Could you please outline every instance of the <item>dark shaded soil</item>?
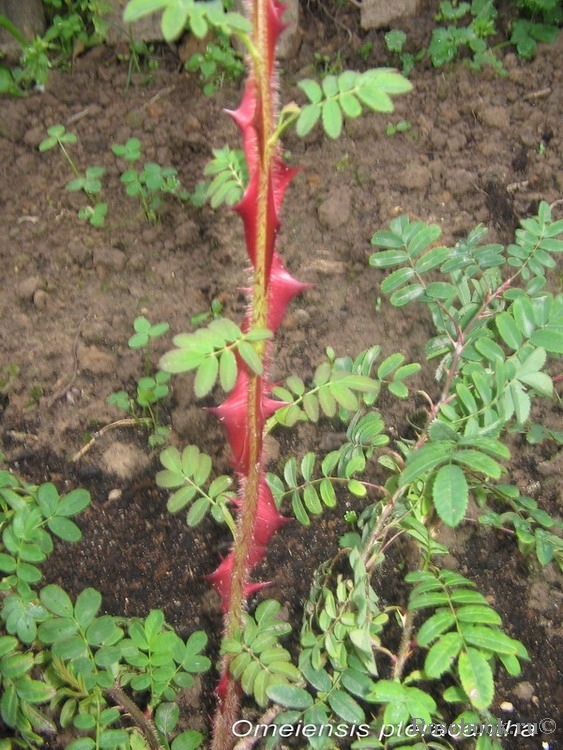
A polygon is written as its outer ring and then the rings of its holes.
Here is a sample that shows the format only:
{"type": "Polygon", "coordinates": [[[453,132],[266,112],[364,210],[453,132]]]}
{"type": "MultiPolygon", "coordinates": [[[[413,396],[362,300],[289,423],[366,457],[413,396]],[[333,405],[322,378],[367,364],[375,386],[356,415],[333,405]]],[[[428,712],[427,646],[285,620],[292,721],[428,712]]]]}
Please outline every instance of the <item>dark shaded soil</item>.
{"type": "MultiPolygon", "coordinates": [[[[80,521],[85,537],[78,545],[57,549],[46,576],[75,594],[90,584],[101,590],[108,613],[140,616],[158,606],[183,636],[200,627],[216,634],[221,622],[218,605],[203,576],[214,569],[227,544],[210,520],[194,531],[165,511],[166,496],[154,485],[159,456],[147,448],[144,434],[131,430],[110,430],[76,463],[70,460],[91,433],[121,416],[105,402],[110,392],[132,388],[142,369],[138,354],[127,349],[133,319],[142,313],[154,322],[166,319],[175,333],[188,329],[190,317],[220,298],[226,315],[240,320],[245,306],[246,261],[239,221],[230,213],[168,201],[159,224],[150,227],[118,181],[124,165],[113,157],[110,145],[139,137],[145,159],[176,167],[185,187],[193,191],[213,148],[238,145],[236,129],[220,110],[237,106],[240,91],[226,86],[212,99],[202,97],[193,78],[179,71],[175,56],[164,50],[158,70],[137,76],[126,91],[127,68],[110,48],[98,48],[77,59],[71,73],[52,73],[46,92],[0,102],[0,252],[2,260],[0,311],[0,446],[11,468],[34,481],[54,481],[63,491],[79,485],[91,490],[93,503],[80,521]],[[97,163],[106,167],[104,196],[110,206],[106,229],[87,226],[75,215],[84,198],[63,190],[71,175],[60,153],[37,151],[49,125],[62,123],[80,139],[70,150],[81,168],[97,163]]],[[[432,326],[421,308],[395,310],[385,303],[375,306],[382,275],[367,268],[371,234],[401,212],[443,226],[443,241],[451,243],[481,222],[490,227],[490,241],[509,242],[519,219],[533,212],[540,200],[557,201],[563,188],[563,36],[556,45],[541,47],[535,60],[525,64],[509,53],[503,60],[509,76],[471,72],[461,64],[442,70],[419,70],[412,75],[413,93],[399,100],[393,116],[366,116],[350,123],[338,143],[314,134],[302,142],[290,134],[285,143],[291,163],[301,168],[287,196],[279,249],[293,275],[315,286],[294,303],[278,340],[273,377],[310,374],[328,345],[351,356],[372,344],[381,343],[385,354],[401,350],[410,361],[420,361],[432,326]],[[413,129],[395,137],[385,136],[386,124],[408,119],[413,129]]],[[[507,748],[563,747],[563,678],[562,575],[551,567],[543,571],[521,559],[511,539],[483,530],[468,530],[451,539],[452,565],[473,578],[503,616],[507,632],[525,643],[532,658],[517,681],[502,678],[493,713],[498,717],[535,721],[548,716],[559,723],[560,733],[528,741],[512,739],[507,748]],[[510,715],[500,709],[503,702],[515,706],[510,715]]],[[[296,624],[311,581],[305,574],[332,554],[344,526],[342,506],[305,530],[292,523],[277,536],[256,578],[273,581],[267,595],[282,600],[296,624]]],[[[284,65],[281,96],[285,102],[300,96],[294,82],[311,74],[315,50],[354,69],[388,63],[381,33],[360,33],[355,10],[305,15],[303,43],[298,58],[284,65]],[[367,64],[355,51],[368,39],[375,43],[367,64]]],[[[563,512],[563,453],[552,444],[533,447],[515,436],[511,480],[555,516],[563,512]]],[[[195,443],[215,458],[220,472],[228,469],[221,429],[193,398],[189,378],[177,378],[163,421],[171,426],[173,444],[195,443]]],[[[304,426],[272,445],[280,460],[328,445],[335,437],[329,424],[320,432],[304,426]]],[[[384,400],[380,406],[394,437],[405,433],[409,408],[384,400]]],[[[192,713],[201,727],[211,709],[212,675],[192,713]]],[[[548,428],[561,429],[561,407],[546,404],[538,416],[548,428]]],[[[398,556],[388,562],[381,598],[393,599],[393,573],[403,562],[398,556]]],[[[553,291],[562,291],[563,268],[556,269],[550,279],[553,291]]],[[[412,24],[412,39],[431,23],[432,14],[412,24]]],[[[155,359],[171,345],[168,337],[155,343],[155,359]]],[[[419,383],[433,393],[432,367],[419,383]]],[[[561,374],[560,360],[550,370],[561,374]]]]}

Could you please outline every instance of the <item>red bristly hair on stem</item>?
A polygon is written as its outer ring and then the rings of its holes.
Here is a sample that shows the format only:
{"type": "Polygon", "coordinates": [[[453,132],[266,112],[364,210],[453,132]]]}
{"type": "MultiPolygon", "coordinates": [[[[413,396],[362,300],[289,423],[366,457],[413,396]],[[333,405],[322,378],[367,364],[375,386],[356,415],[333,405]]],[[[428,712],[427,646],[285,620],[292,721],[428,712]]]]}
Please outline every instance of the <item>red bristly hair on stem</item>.
{"type": "MultiPolygon", "coordinates": [[[[240,107],[230,114],[240,128],[249,175],[249,182],[243,197],[235,209],[243,220],[247,250],[253,275],[248,311],[242,325],[243,330],[268,329],[275,333],[282,321],[288,304],[294,296],[309,286],[296,281],[284,267],[274,247],[279,226],[279,214],[284,193],[294,173],[282,162],[277,130],[277,78],[275,52],[277,40],[284,27],[282,16],[286,7],[276,0],[250,0],[247,11],[252,25],[248,58],[248,77],[240,107]]],[[[266,419],[283,404],[268,398],[270,387],[267,378],[270,345],[268,341],[260,341],[255,344],[263,366],[262,375],[254,374],[239,357],[238,377],[234,389],[224,403],[212,410],[225,426],[234,467],[239,479],[237,527],[232,551],[209,577],[221,597],[225,615],[224,636],[232,638],[241,627],[247,596],[263,585],[249,582],[251,570],[262,558],[272,536],[286,520],[279,514],[265,478],[264,433],[266,419]]],[[[221,678],[217,689],[218,706],[214,721],[212,750],[228,750],[235,744],[232,727],[238,716],[240,688],[229,672],[230,658],[224,657],[221,678]]]]}

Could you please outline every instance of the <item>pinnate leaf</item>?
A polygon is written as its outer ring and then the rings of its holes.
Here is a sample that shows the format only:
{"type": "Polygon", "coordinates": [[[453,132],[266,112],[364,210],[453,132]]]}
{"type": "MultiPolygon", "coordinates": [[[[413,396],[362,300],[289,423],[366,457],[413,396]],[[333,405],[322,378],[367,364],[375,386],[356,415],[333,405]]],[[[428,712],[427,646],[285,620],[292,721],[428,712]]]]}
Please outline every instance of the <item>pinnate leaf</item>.
{"type": "Polygon", "coordinates": [[[321,479],[320,486],[320,494],[323,501],[326,506],[330,508],[335,507],[337,502],[334,487],[330,479],[326,478],[321,479]]]}
{"type": "Polygon", "coordinates": [[[458,293],[458,289],[456,285],[445,282],[437,281],[439,282],[431,282],[426,288],[426,295],[433,299],[452,300],[458,293]]]}
{"type": "Polygon", "coordinates": [[[190,27],[196,37],[201,38],[206,35],[207,25],[202,30],[200,27],[199,19],[196,13],[190,14],[187,4],[180,3],[167,3],[161,21],[161,28],[164,39],[168,42],[171,42],[180,36],[186,25],[189,15],[193,16],[190,20],[190,27]]]}
{"type": "Polygon", "coordinates": [[[309,517],[298,492],[294,491],[292,494],[292,509],[296,519],[304,526],[306,527],[310,526],[310,521],[309,517]]]}
{"type": "Polygon", "coordinates": [[[199,497],[190,507],[187,516],[187,524],[191,527],[196,527],[202,521],[210,507],[209,500],[205,497],[199,497]]]}
{"type": "Polygon", "coordinates": [[[430,249],[417,259],[415,266],[415,270],[420,274],[435,268],[443,263],[451,254],[451,249],[446,247],[440,246],[442,247],[435,247],[430,249]]]}
{"type": "Polygon", "coordinates": [[[340,406],[349,411],[356,411],[359,407],[358,400],[353,391],[341,382],[338,381],[331,383],[330,392],[340,406]]]}
{"type": "Polygon", "coordinates": [[[48,517],[55,514],[59,500],[59,494],[54,484],[50,482],[45,482],[39,488],[37,494],[37,502],[44,517],[48,517]]]}
{"type": "Polygon", "coordinates": [[[468,604],[483,605],[489,605],[486,599],[480,592],[467,588],[463,588],[459,589],[456,589],[451,592],[451,601],[457,604],[470,605],[468,604]]]}
{"type": "Polygon", "coordinates": [[[159,365],[160,368],[168,373],[177,374],[189,371],[199,367],[207,354],[199,350],[184,348],[180,348],[167,352],[161,359],[159,365]]]}
{"type": "Polygon", "coordinates": [[[51,686],[39,680],[26,679],[24,680],[18,680],[18,693],[20,698],[25,702],[33,704],[44,703],[53,697],[55,691],[51,686]]]}
{"type": "MultiPolygon", "coordinates": [[[[404,260],[407,260],[408,256],[404,249],[405,244],[401,234],[387,230],[380,230],[373,235],[370,241],[372,245],[382,247],[393,249],[401,249],[404,254],[404,260]]],[[[377,259],[380,254],[375,252],[370,258],[370,265],[378,266],[377,259]]]]}
{"type": "Polygon", "coordinates": [[[311,481],[313,473],[314,466],[316,458],[314,452],[307,452],[303,457],[301,464],[301,473],[303,477],[306,481],[311,481]]]}
{"type": "MultiPolygon", "coordinates": [[[[401,239],[397,237],[398,248],[394,248],[387,250],[383,250],[372,255],[369,262],[372,267],[382,268],[402,264],[408,260],[408,255],[402,248],[403,244],[401,239]]],[[[391,235],[391,242],[395,243],[395,235],[391,235]]],[[[375,234],[373,239],[375,239],[376,235],[375,234]]]]}

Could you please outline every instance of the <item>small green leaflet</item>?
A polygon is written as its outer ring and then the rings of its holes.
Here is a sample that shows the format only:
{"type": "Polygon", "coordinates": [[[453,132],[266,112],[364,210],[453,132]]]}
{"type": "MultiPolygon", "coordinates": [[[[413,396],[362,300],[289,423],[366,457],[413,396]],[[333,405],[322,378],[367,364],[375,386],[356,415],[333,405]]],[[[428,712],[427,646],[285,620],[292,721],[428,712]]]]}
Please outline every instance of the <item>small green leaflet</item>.
{"type": "Polygon", "coordinates": [[[454,528],[464,519],[467,507],[469,494],[467,480],[461,468],[455,464],[446,464],[439,469],[435,477],[432,489],[433,502],[437,512],[442,521],[448,526],[454,528]]]}
{"type": "Polygon", "coordinates": [[[400,486],[405,486],[419,479],[424,479],[432,471],[449,460],[454,449],[454,444],[448,441],[439,441],[426,444],[408,456],[406,465],[400,476],[399,481],[400,486]]]}
{"type": "Polygon", "coordinates": [[[284,684],[272,685],[266,691],[269,698],[274,702],[289,708],[304,709],[311,707],[313,704],[313,699],[307,691],[301,688],[292,685],[284,684]]]}
{"type": "Polygon", "coordinates": [[[463,645],[463,640],[459,633],[455,632],[449,632],[439,638],[429,651],[426,657],[424,669],[428,677],[432,679],[437,679],[446,672],[450,670],[452,663],[458,655],[463,645]]]}
{"type": "Polygon", "coordinates": [[[474,707],[481,710],[488,708],[491,704],[494,696],[494,682],[491,667],[484,655],[476,649],[470,647],[460,653],[458,664],[458,670],[462,686],[474,707]]]}

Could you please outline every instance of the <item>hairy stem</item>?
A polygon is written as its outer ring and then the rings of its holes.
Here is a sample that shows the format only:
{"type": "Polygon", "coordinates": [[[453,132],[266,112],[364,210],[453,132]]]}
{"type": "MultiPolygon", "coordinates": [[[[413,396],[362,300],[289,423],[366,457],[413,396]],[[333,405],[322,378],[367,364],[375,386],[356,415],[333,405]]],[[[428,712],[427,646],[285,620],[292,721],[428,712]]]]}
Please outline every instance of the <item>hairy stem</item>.
{"type": "MultiPolygon", "coordinates": [[[[250,51],[247,62],[249,72],[243,100],[238,110],[231,114],[241,129],[249,171],[249,185],[237,209],[243,219],[248,252],[253,268],[250,306],[243,325],[245,330],[272,328],[270,307],[272,303],[271,283],[278,210],[285,184],[279,182],[283,169],[277,156],[278,138],[275,122],[276,112],[274,50],[281,26],[280,17],[282,9],[274,0],[254,0],[247,8],[254,32],[247,47],[250,51]]],[[[221,593],[225,609],[224,636],[233,639],[242,628],[247,595],[254,588],[249,582],[250,571],[263,552],[266,543],[281,521],[270,500],[265,480],[263,441],[266,421],[268,414],[266,373],[268,362],[268,343],[259,340],[254,346],[263,366],[259,375],[239,362],[239,379],[243,392],[243,402],[237,426],[244,433],[237,440],[237,449],[234,461],[240,483],[237,524],[233,548],[226,570],[216,574],[215,582],[221,593]],[[230,571],[230,581],[225,579],[230,571]]],[[[222,674],[218,689],[219,702],[214,721],[212,750],[229,750],[236,742],[231,729],[238,715],[240,687],[230,674],[231,657],[225,655],[221,666],[222,674]]],[[[221,406],[216,412],[221,416],[221,406]]]]}
{"type": "Polygon", "coordinates": [[[145,715],[129,696],[117,685],[105,690],[106,694],[110,697],[117,706],[128,713],[142,733],[147,742],[150,750],[163,750],[156,727],[153,721],[145,715]]]}

